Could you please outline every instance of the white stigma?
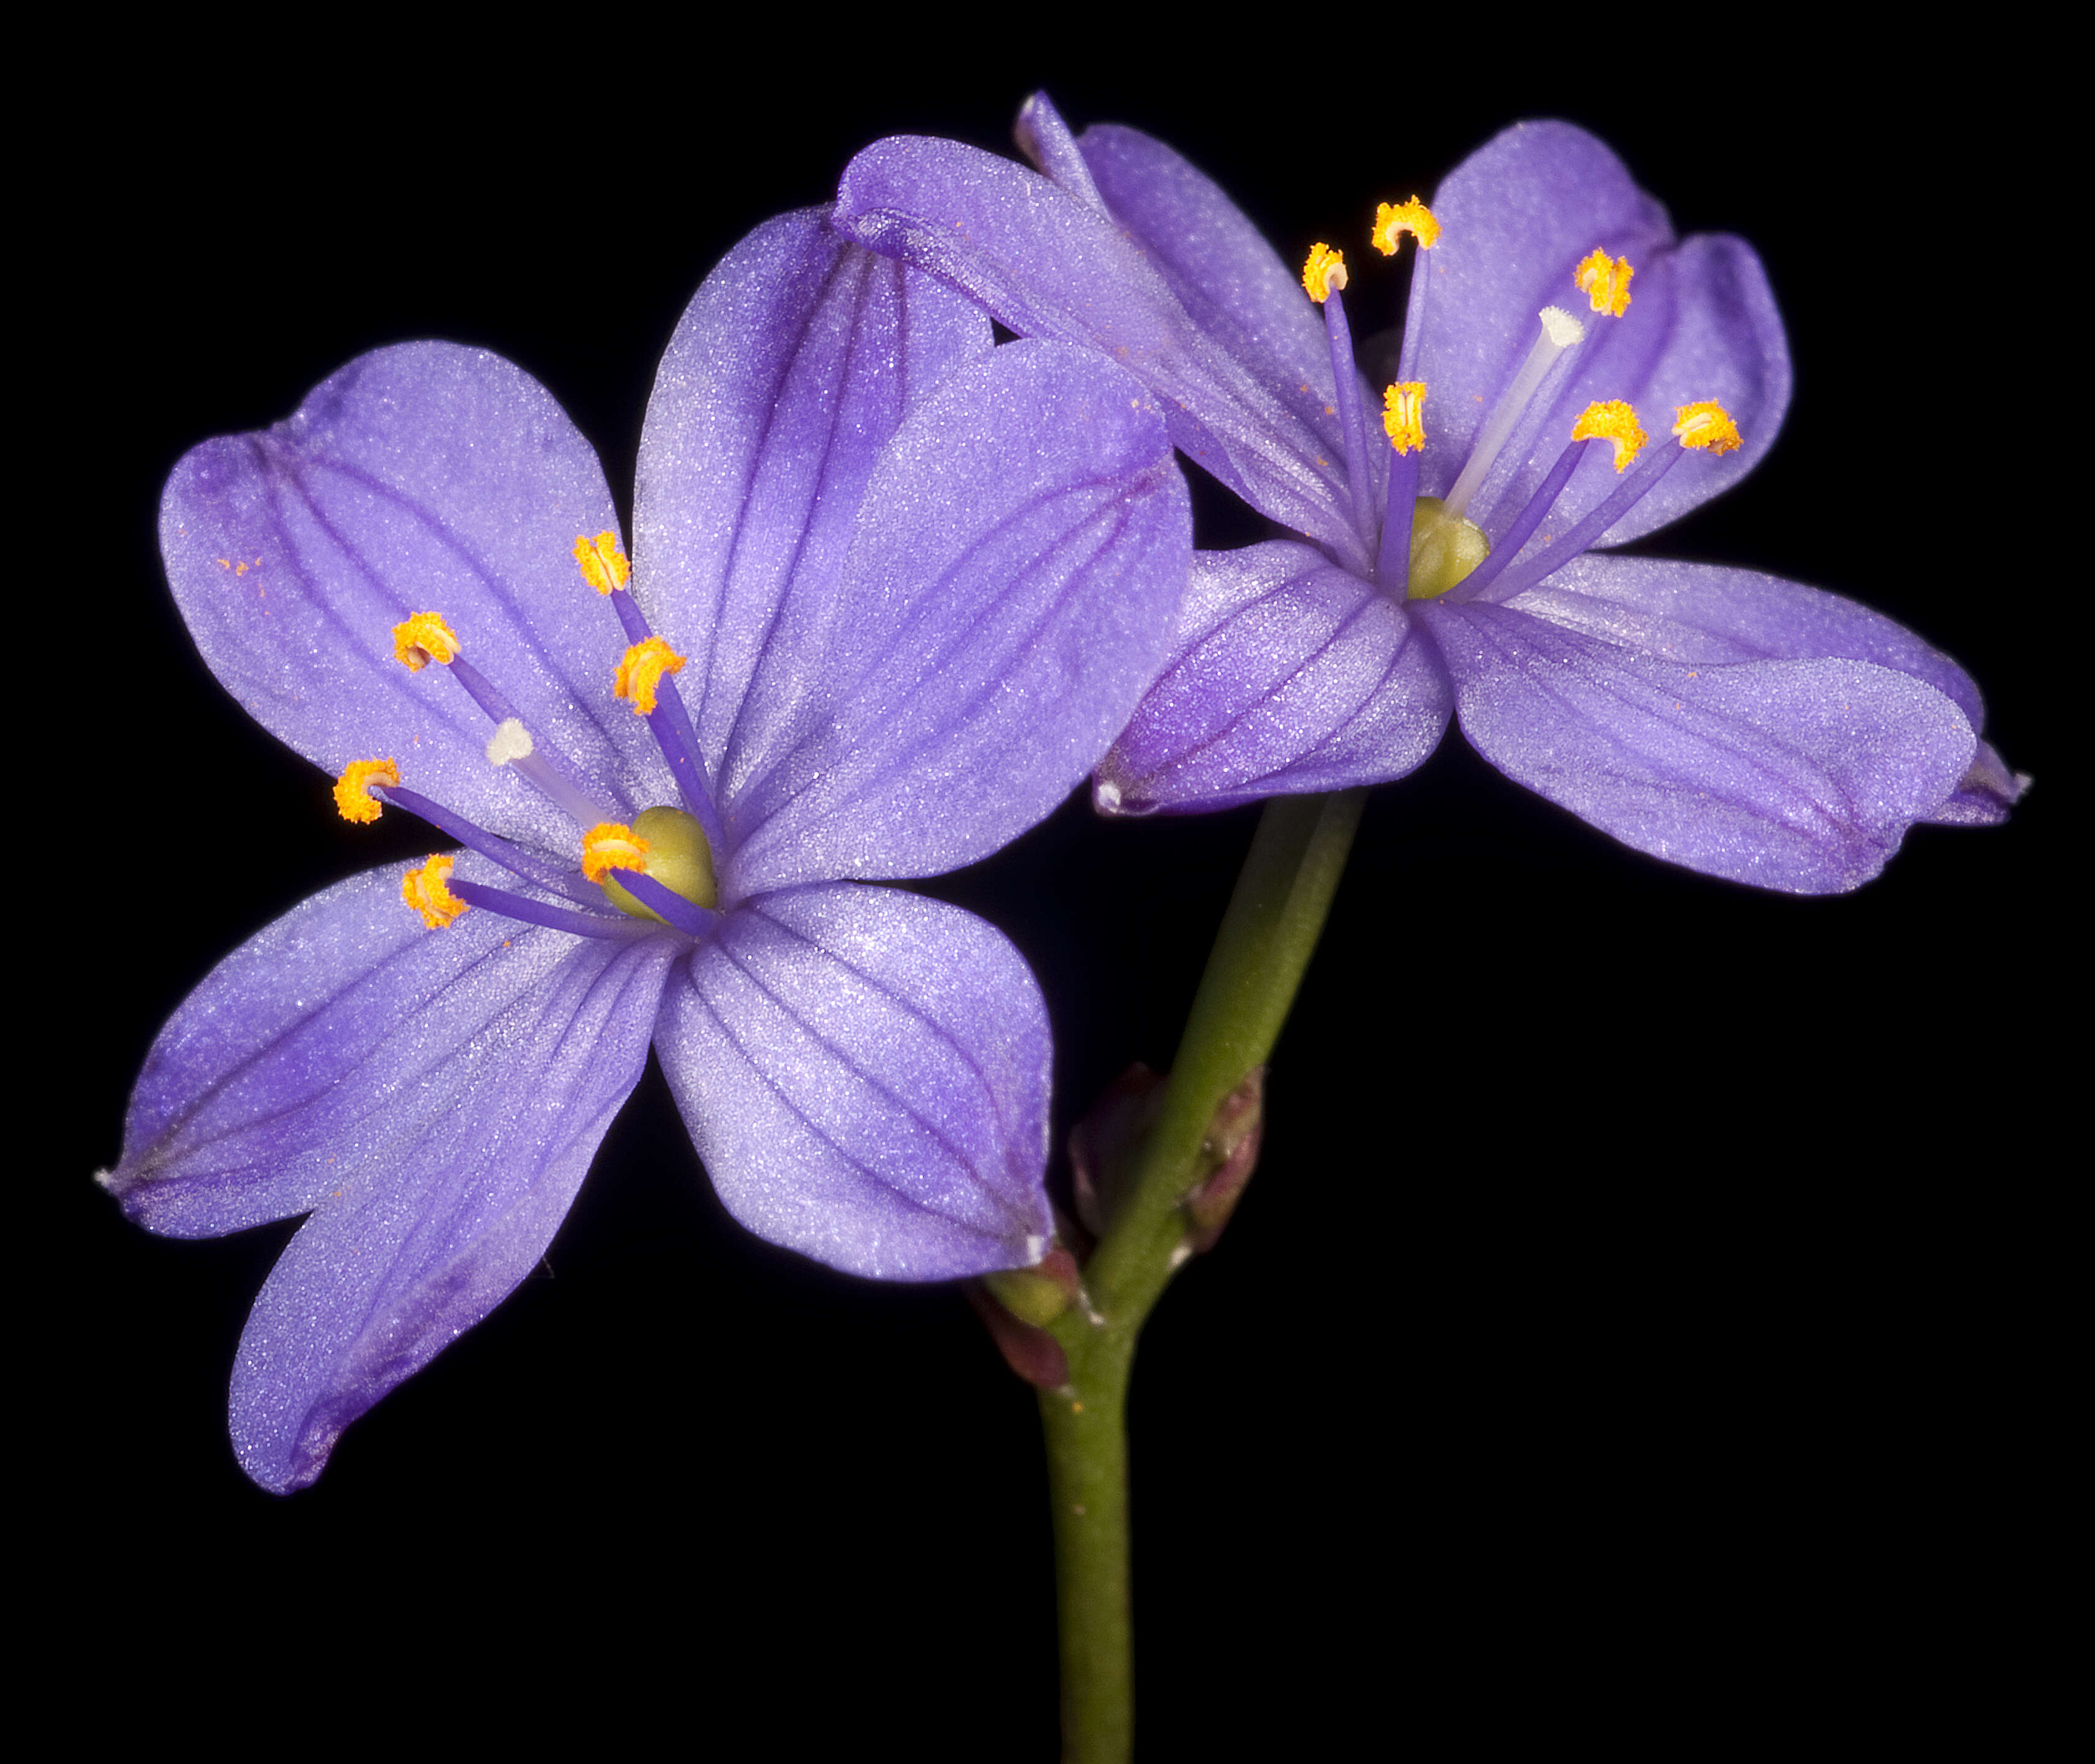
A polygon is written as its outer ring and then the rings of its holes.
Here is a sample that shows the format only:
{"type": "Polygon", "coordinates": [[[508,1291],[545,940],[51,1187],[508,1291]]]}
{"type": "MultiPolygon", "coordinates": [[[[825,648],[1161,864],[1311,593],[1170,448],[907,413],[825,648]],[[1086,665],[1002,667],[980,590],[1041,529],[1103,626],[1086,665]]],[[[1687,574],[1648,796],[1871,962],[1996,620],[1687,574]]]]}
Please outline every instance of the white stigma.
{"type": "Polygon", "coordinates": [[[1516,376],[1493,410],[1445,502],[1445,519],[1460,520],[1540,384],[1562,351],[1583,340],[1584,326],[1570,314],[1554,306],[1544,308],[1538,316],[1542,331],[1516,376]]]}
{"type": "Polygon", "coordinates": [[[490,764],[499,768],[532,756],[536,746],[528,730],[519,719],[511,716],[500,723],[486,747],[486,756],[490,764]]]}

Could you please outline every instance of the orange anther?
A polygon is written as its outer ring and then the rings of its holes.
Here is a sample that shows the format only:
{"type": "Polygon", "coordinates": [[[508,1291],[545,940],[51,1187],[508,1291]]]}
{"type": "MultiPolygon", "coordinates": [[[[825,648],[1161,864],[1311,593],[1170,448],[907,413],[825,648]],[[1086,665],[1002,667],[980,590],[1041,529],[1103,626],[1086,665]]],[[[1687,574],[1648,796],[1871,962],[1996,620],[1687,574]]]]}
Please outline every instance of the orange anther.
{"type": "Polygon", "coordinates": [[[420,913],[427,929],[444,929],[470,908],[452,894],[446,885],[454,869],[454,859],[446,854],[432,856],[422,867],[406,871],[402,886],[403,902],[420,913]]]}
{"type": "Polygon", "coordinates": [[[1605,251],[1597,248],[1576,266],[1573,278],[1576,287],[1588,296],[1592,311],[1621,317],[1631,300],[1627,289],[1635,269],[1625,259],[1610,259],[1605,251]]]}
{"type": "Polygon", "coordinates": [[[392,629],[396,658],[412,672],[419,672],[431,661],[448,664],[463,648],[440,614],[433,612],[416,613],[392,629]]]}
{"type": "Polygon", "coordinates": [[[333,799],[341,817],[353,823],[367,824],[379,819],[383,801],[372,792],[372,785],[399,786],[401,780],[396,760],[390,758],[350,761],[333,787],[333,799]]]}
{"type": "Polygon", "coordinates": [[[581,867],[587,880],[602,885],[608,871],[614,869],[646,870],[646,861],[651,847],[648,841],[635,834],[629,827],[619,823],[599,823],[584,835],[581,867]]]}
{"type": "Polygon", "coordinates": [[[682,671],[686,659],[676,654],[659,634],[627,648],[613,677],[615,695],[631,701],[637,714],[651,714],[657,707],[657,695],[663,676],[682,671]]]}
{"type": "Polygon", "coordinates": [[[629,576],[629,564],[619,546],[616,533],[608,529],[592,539],[579,535],[574,542],[573,554],[586,581],[604,596],[625,586],[629,576]]]}
{"type": "Polygon", "coordinates": [[[1676,407],[1673,433],[1683,447],[1706,451],[1720,455],[1736,449],[1742,446],[1742,438],[1734,420],[1721,405],[1711,400],[1676,407]]]}
{"type": "Polygon", "coordinates": [[[1301,278],[1305,291],[1313,301],[1322,304],[1333,291],[1343,290],[1348,281],[1343,255],[1320,241],[1313,246],[1305,262],[1301,278]]]}
{"type": "Polygon", "coordinates": [[[1440,223],[1416,196],[1401,204],[1379,203],[1370,236],[1372,244],[1385,255],[1394,255],[1401,234],[1408,230],[1417,238],[1420,249],[1430,249],[1435,244],[1441,231],[1440,223]]]}
{"type": "Polygon", "coordinates": [[[1385,390],[1383,425],[1396,451],[1400,454],[1423,451],[1422,407],[1426,390],[1424,382],[1403,382],[1389,385],[1385,390]]]}
{"type": "Polygon", "coordinates": [[[1631,405],[1619,399],[1591,403],[1575,421],[1570,436],[1575,442],[1598,438],[1613,442],[1614,448],[1614,468],[1619,473],[1625,469],[1643,448],[1648,438],[1631,405]]]}

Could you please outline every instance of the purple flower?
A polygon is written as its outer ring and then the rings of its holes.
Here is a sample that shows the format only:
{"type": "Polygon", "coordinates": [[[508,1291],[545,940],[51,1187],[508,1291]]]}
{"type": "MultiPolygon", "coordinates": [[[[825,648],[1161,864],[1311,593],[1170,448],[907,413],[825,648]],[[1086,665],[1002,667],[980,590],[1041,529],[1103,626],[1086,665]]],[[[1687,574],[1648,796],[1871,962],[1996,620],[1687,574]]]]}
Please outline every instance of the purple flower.
{"type": "Polygon", "coordinates": [[[1096,775],[1095,799],[1107,812],[1191,811],[1401,777],[1433,751],[1452,713],[1492,764],[1628,844],[1691,868],[1771,888],[1814,893],[1850,889],[1877,873],[1914,821],[1997,822],[2023,786],[1984,742],[1978,690],[1958,665],[1891,621],[1842,599],[1750,571],[1592,554],[1650,531],[1736,481],[1771,445],[1790,395],[1788,348],[1765,276],[1750,246],[1728,236],[1674,237],[1664,213],[1600,141],[1566,124],[1522,124],[1502,133],[1450,175],[1431,205],[1385,205],[1383,216],[1419,240],[1404,329],[1375,380],[1392,381],[1380,414],[1357,367],[1342,294],[1348,272],[1320,245],[1298,279],[1216,186],[1166,146],[1128,128],[1101,126],[1075,140],[1042,95],[1021,114],[1019,138],[1046,176],[952,142],[895,137],[860,153],[843,176],[836,224],[871,246],[933,271],[1021,333],[1102,349],[1160,394],[1175,444],[1247,502],[1304,538],[1198,554],[1169,660],[1096,775]]]}
{"type": "Polygon", "coordinates": [[[923,877],[986,856],[1048,812],[1095,764],[1156,670],[1185,579],[1190,513],[1161,417],[1138,383],[1089,352],[1033,342],[994,349],[987,318],[926,277],[847,244],[812,211],[768,223],[722,261],[686,311],[659,372],[640,451],[631,585],[599,461],[544,389],[496,355],[434,342],[377,351],[336,373],[284,425],[194,449],[167,486],[161,534],[170,582],[208,664],[259,721],[331,772],[350,819],[398,805],[467,847],[409,871],[368,872],[311,899],[224,961],[161,1032],[135,1091],[113,1189],[133,1218],[169,1235],[209,1235],[310,1213],[263,1289],[242,1340],[231,1388],[232,1436],[248,1474],[277,1492],[311,1482],[344,1426],[499,1302],[540,1259],[653,1044],[722,1200],[752,1231],[844,1270],[899,1280],[960,1277],[1037,1261],[1053,1228],[1043,1191],[1051,1043],[1042,998],[1021,957],[987,923],[930,899],[847,879],[923,877]]]}

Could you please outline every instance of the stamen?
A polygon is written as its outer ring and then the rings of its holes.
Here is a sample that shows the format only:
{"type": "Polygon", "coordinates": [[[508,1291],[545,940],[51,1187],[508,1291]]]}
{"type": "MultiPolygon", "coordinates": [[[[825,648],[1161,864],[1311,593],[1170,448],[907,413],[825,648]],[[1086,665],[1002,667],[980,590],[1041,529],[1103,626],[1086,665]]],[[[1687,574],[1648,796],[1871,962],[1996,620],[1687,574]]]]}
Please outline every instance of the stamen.
{"type": "Polygon", "coordinates": [[[1548,307],[1537,315],[1542,331],[1517,374],[1498,402],[1445,501],[1446,518],[1453,521],[1461,518],[1527,404],[1561,353],[1583,339],[1585,328],[1579,321],[1558,307],[1548,307]]]}
{"type": "Polygon", "coordinates": [[[573,553],[586,581],[600,595],[607,595],[626,586],[631,566],[619,547],[617,534],[608,529],[597,535],[594,540],[579,535],[574,542],[573,553]]]}
{"type": "Polygon", "coordinates": [[[401,780],[396,760],[391,758],[352,761],[346,766],[333,787],[333,798],[340,817],[355,824],[370,824],[381,817],[382,800],[372,794],[372,784],[398,786],[401,780]]]}
{"type": "Polygon", "coordinates": [[[434,612],[416,613],[392,629],[396,658],[412,672],[419,673],[431,661],[449,665],[460,652],[462,647],[440,614],[434,612]]]}
{"type": "Polygon", "coordinates": [[[1597,438],[1610,440],[1614,445],[1614,468],[1619,475],[1642,450],[1648,438],[1631,405],[1619,399],[1591,403],[1574,424],[1571,433],[1574,442],[1597,438]]]}
{"type": "Polygon", "coordinates": [[[420,913],[427,929],[443,930],[469,908],[470,903],[460,898],[446,886],[454,868],[454,860],[447,855],[433,856],[422,867],[405,872],[401,894],[404,903],[420,913]]]}
{"type": "Polygon", "coordinates": [[[1437,242],[1441,229],[1439,222],[1415,195],[1403,204],[1379,203],[1370,237],[1371,243],[1385,255],[1394,255],[1402,233],[1409,231],[1417,239],[1421,250],[1431,249],[1437,242]]]}
{"type": "Polygon", "coordinates": [[[601,896],[577,878],[573,868],[555,865],[496,835],[489,833],[412,789],[390,784],[383,788],[384,800],[420,818],[441,834],[547,890],[593,906],[601,896]]]}
{"type": "Polygon", "coordinates": [[[1605,251],[1597,248],[1576,266],[1573,277],[1575,285],[1588,296],[1592,311],[1621,317],[1631,301],[1627,290],[1635,269],[1625,259],[1610,259],[1605,251]]]}
{"type": "Polygon", "coordinates": [[[468,906],[480,908],[504,917],[576,935],[613,940],[627,940],[645,931],[638,922],[622,916],[616,917],[558,907],[497,887],[462,881],[454,886],[468,906]]]}
{"type": "Polygon", "coordinates": [[[586,878],[591,882],[603,884],[607,872],[613,869],[643,870],[650,848],[649,842],[634,834],[629,827],[616,822],[603,822],[594,826],[584,835],[581,867],[586,878]]]}
{"type": "Polygon", "coordinates": [[[693,902],[647,873],[621,869],[611,873],[612,886],[624,891],[662,922],[691,937],[703,936],[718,923],[721,914],[693,902]]]}
{"type": "Polygon", "coordinates": [[[628,647],[614,673],[614,695],[631,702],[637,714],[651,714],[656,709],[657,695],[664,675],[677,673],[686,666],[686,658],[676,654],[665,640],[656,634],[628,647]]]}
{"type": "Polygon", "coordinates": [[[1313,300],[1322,305],[1331,291],[1344,290],[1348,281],[1343,255],[1320,241],[1313,246],[1304,266],[1301,279],[1305,290],[1313,300]]]}
{"type": "Polygon", "coordinates": [[[1422,451],[1424,445],[1422,426],[1422,406],[1427,388],[1422,381],[1393,383],[1385,389],[1383,420],[1384,429],[1397,454],[1422,451]]]}
{"type": "Polygon", "coordinates": [[[1676,407],[1673,433],[1683,446],[1721,455],[1741,446],[1742,438],[1733,420],[1721,405],[1711,400],[1676,407]]]}

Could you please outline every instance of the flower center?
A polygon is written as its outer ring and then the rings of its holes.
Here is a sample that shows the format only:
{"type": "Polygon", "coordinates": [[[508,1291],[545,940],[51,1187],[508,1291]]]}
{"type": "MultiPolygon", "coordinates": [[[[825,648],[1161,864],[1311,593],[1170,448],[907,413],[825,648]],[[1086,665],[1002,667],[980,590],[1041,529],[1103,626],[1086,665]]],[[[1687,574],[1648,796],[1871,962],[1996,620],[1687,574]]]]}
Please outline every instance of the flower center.
{"type": "MultiPolygon", "coordinates": [[[[1533,437],[1570,381],[1557,364],[1586,341],[1588,324],[1557,306],[1539,312],[1540,334],[1500,393],[1445,496],[1418,494],[1418,468],[1426,443],[1426,383],[1418,378],[1430,280],[1414,259],[1395,381],[1384,392],[1383,426],[1392,448],[1380,513],[1373,507],[1367,430],[1343,296],[1350,280],[1342,254],[1321,241],[1311,249],[1301,276],[1304,291],[1323,308],[1337,396],[1335,414],[1344,440],[1352,524],[1374,563],[1369,577],[1392,599],[1431,599],[1461,588],[1458,599],[1511,598],[1571,559],[1607,531],[1681,456],[1670,448],[1628,477],[1566,533],[1525,560],[1521,556],[1592,442],[1612,443],[1615,473],[1623,475],[1647,440],[1633,409],[1618,399],[1592,403],[1572,425],[1570,442],[1524,506],[1505,521],[1503,507],[1490,512],[1491,531],[1468,518],[1467,508],[1516,436],[1533,437]]],[[[1596,316],[1620,319],[1630,306],[1633,265],[1597,247],[1573,268],[1570,281],[1596,316]]],[[[1393,256],[1407,233],[1422,252],[1437,244],[1443,227],[1416,197],[1402,205],[1380,204],[1370,241],[1383,255],[1393,256]]],[[[1673,432],[1681,449],[1723,452],[1740,445],[1736,428],[1718,405],[1696,404],[1679,407],[1673,432]]]]}
{"type": "Polygon", "coordinates": [[[699,937],[716,923],[719,890],[714,861],[722,830],[706,782],[696,738],[673,679],[686,662],[652,629],[625,590],[631,570],[613,533],[577,539],[573,553],[586,582],[612,600],[629,642],[612,675],[612,692],[645,719],[687,805],[649,807],[625,825],[597,800],[583,771],[560,753],[543,747],[503,693],[464,656],[465,645],[439,612],[414,613],[393,629],[395,657],[413,673],[435,665],[461,687],[495,725],[484,751],[490,766],[512,769],[576,823],[581,863],[564,865],[490,833],[406,786],[393,758],[351,760],[334,786],[338,812],[355,823],[377,820],[382,804],[397,804],[568,905],[454,877],[454,860],[442,854],[406,875],[402,899],[436,930],[476,907],[534,924],[596,938],[636,935],[636,919],[699,937]]]}

